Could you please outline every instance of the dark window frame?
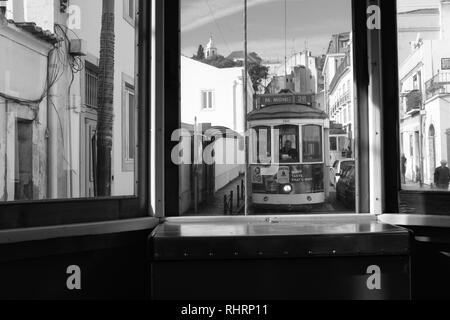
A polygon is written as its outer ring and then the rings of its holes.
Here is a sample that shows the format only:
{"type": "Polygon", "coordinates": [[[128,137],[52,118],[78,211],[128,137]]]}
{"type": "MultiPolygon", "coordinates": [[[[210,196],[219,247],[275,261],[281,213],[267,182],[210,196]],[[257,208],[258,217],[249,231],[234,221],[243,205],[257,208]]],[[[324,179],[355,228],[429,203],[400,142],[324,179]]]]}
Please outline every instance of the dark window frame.
{"type": "Polygon", "coordinates": [[[136,169],[139,174],[139,179],[136,183],[137,191],[136,196],[124,197],[92,198],[43,200],[39,201],[5,202],[0,203],[0,230],[18,229],[87,223],[124,220],[149,217],[152,213],[150,198],[150,170],[149,166],[151,145],[150,136],[146,133],[150,132],[151,116],[150,108],[151,102],[150,90],[151,84],[151,68],[150,70],[152,37],[151,28],[152,7],[150,1],[139,0],[136,22],[138,26],[136,30],[136,58],[137,64],[135,89],[137,96],[138,128],[138,142],[139,146],[136,169]]]}
{"type": "Polygon", "coordinates": [[[426,215],[448,215],[447,209],[450,205],[450,192],[412,190],[402,190],[401,183],[401,164],[399,160],[401,156],[400,136],[400,108],[391,108],[390,106],[400,106],[399,87],[399,76],[398,71],[399,63],[398,58],[397,15],[397,1],[385,0],[380,0],[382,15],[381,45],[383,60],[382,72],[383,92],[383,138],[384,168],[384,175],[385,179],[384,188],[384,195],[385,205],[384,212],[387,214],[396,214],[400,213],[426,215]]]}
{"type": "MultiPolygon", "coordinates": [[[[178,145],[176,141],[170,141],[171,134],[180,127],[180,110],[179,105],[181,97],[180,76],[181,61],[180,54],[181,41],[180,36],[180,0],[167,1],[156,0],[156,26],[162,26],[160,31],[156,30],[156,74],[162,75],[156,85],[156,106],[163,106],[156,109],[157,126],[156,131],[156,154],[163,155],[156,159],[156,167],[165,169],[156,171],[156,185],[162,186],[155,191],[157,216],[162,218],[179,216],[179,190],[173,187],[179,185],[179,168],[170,161],[163,161],[171,159],[171,150],[178,145]],[[164,111],[170,109],[170,113],[164,111]],[[162,120],[162,124],[157,123],[162,120]]],[[[354,80],[356,84],[355,94],[358,102],[359,108],[355,118],[358,139],[356,147],[359,157],[356,178],[356,190],[360,195],[357,200],[357,214],[370,214],[369,138],[369,112],[368,85],[369,87],[368,52],[367,8],[370,4],[366,1],[352,0],[352,26],[353,38],[354,66],[360,66],[354,69],[354,80]]]]}

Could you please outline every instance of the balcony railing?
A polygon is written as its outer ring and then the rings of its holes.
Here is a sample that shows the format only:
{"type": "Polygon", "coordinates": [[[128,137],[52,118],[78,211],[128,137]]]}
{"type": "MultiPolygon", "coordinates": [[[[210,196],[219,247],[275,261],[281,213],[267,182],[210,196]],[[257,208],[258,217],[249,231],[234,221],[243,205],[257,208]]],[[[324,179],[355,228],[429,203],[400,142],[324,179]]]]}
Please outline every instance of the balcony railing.
{"type": "Polygon", "coordinates": [[[425,83],[426,89],[426,98],[427,100],[432,98],[435,96],[445,94],[450,94],[450,71],[445,71],[443,72],[441,71],[431,79],[425,83]]]}
{"type": "Polygon", "coordinates": [[[351,101],[350,96],[350,91],[348,90],[342,94],[337,100],[332,107],[332,114],[333,114],[338,111],[338,109],[342,106],[347,104],[351,101]]]}
{"type": "Polygon", "coordinates": [[[421,91],[419,90],[412,90],[404,95],[404,96],[406,100],[406,113],[408,114],[415,111],[419,112],[423,104],[423,95],[421,91]]]}
{"type": "Polygon", "coordinates": [[[338,67],[334,76],[331,82],[329,87],[329,91],[333,91],[340,80],[340,79],[342,75],[346,70],[347,68],[351,67],[350,57],[351,56],[347,53],[344,59],[338,67]]]}

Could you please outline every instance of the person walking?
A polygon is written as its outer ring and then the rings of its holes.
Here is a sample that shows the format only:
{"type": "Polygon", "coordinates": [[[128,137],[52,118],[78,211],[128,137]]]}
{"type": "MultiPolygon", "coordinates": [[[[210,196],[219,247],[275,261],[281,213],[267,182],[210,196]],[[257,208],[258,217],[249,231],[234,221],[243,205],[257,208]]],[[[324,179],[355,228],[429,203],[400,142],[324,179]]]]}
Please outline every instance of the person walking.
{"type": "Polygon", "coordinates": [[[402,154],[401,161],[401,168],[402,180],[402,184],[406,184],[406,169],[407,159],[405,155],[406,154],[402,154]]]}
{"type": "Polygon", "coordinates": [[[450,170],[447,166],[448,162],[446,160],[442,160],[441,162],[441,166],[437,168],[436,169],[434,175],[434,182],[437,188],[443,190],[448,190],[450,183],[450,170]]]}

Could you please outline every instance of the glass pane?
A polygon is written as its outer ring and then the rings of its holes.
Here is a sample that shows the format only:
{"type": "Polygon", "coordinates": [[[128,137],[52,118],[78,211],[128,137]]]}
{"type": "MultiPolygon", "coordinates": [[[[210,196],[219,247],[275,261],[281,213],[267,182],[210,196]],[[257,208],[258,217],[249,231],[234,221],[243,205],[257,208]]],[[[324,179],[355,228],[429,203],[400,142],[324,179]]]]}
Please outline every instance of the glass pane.
{"type": "Polygon", "coordinates": [[[322,127],[318,126],[303,126],[302,140],[303,150],[303,162],[323,162],[322,151],[322,127]]]}
{"type": "Polygon", "coordinates": [[[192,162],[186,156],[180,167],[180,215],[248,215],[274,213],[316,213],[355,212],[355,174],[340,179],[338,170],[345,161],[356,162],[351,157],[355,139],[354,115],[357,111],[354,98],[352,22],[351,0],[326,0],[248,1],[247,16],[244,12],[244,0],[181,0],[181,124],[182,132],[179,136],[190,136],[177,146],[183,149],[182,154],[195,154],[192,162]],[[206,111],[207,101],[204,91],[213,92],[212,109],[206,111]],[[332,165],[337,162],[336,170],[332,165]]]}
{"type": "Polygon", "coordinates": [[[251,131],[252,135],[252,162],[256,164],[270,164],[272,160],[271,151],[271,147],[272,143],[271,139],[271,134],[272,130],[271,127],[256,127],[251,131]]]}
{"type": "Polygon", "coordinates": [[[299,126],[283,125],[285,126],[281,126],[275,127],[276,136],[278,141],[279,157],[279,163],[299,163],[299,126]]]}
{"type": "Polygon", "coordinates": [[[450,70],[447,62],[450,57],[450,2],[435,0],[420,1],[416,0],[398,0],[399,77],[400,81],[400,109],[401,157],[398,162],[401,168],[402,190],[417,190],[430,192],[439,191],[449,191],[450,171],[448,164],[450,157],[450,70]]]}
{"type": "Polygon", "coordinates": [[[128,132],[129,139],[129,159],[132,159],[131,160],[135,159],[135,150],[136,146],[135,139],[135,126],[136,128],[135,121],[136,123],[135,112],[136,107],[135,104],[135,97],[134,92],[130,92],[129,97],[129,134],[128,132]]]}
{"type": "Polygon", "coordinates": [[[134,12],[135,12],[134,8],[134,4],[135,0],[128,0],[129,4],[129,6],[128,13],[131,18],[134,19],[134,12]]]}
{"type": "MultiPolygon", "coordinates": [[[[106,0],[102,7],[102,1],[72,0],[67,10],[62,8],[59,1],[34,0],[30,1],[15,1],[6,14],[7,21],[0,28],[0,202],[17,201],[122,196],[135,196],[135,163],[127,160],[126,153],[135,152],[124,147],[125,127],[133,125],[123,118],[125,105],[124,82],[134,85],[135,71],[135,30],[125,19],[123,12],[128,11],[128,1],[106,0]],[[108,19],[102,30],[102,21],[112,13],[116,19],[108,19]]],[[[129,140],[134,144],[136,139],[133,132],[129,140]]]]}

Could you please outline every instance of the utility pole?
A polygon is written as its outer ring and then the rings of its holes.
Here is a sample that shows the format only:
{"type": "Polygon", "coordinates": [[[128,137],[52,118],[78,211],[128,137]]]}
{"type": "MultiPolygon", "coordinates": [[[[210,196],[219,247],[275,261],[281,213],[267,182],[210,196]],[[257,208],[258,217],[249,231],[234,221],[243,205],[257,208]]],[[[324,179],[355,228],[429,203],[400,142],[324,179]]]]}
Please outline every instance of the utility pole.
{"type": "Polygon", "coordinates": [[[285,17],[284,21],[285,23],[284,35],[285,41],[285,78],[284,85],[286,90],[287,88],[287,0],[284,1],[285,17]]]}
{"type": "Polygon", "coordinates": [[[247,75],[248,69],[248,45],[247,32],[248,24],[247,26],[248,13],[247,15],[248,3],[247,5],[248,0],[244,0],[244,66],[243,85],[244,113],[244,127],[245,165],[245,179],[246,183],[245,206],[245,215],[248,215],[249,198],[249,194],[252,194],[250,189],[251,185],[248,178],[249,161],[248,138],[247,134],[248,128],[247,124],[248,102],[247,92],[248,88],[248,79],[247,75]]]}

